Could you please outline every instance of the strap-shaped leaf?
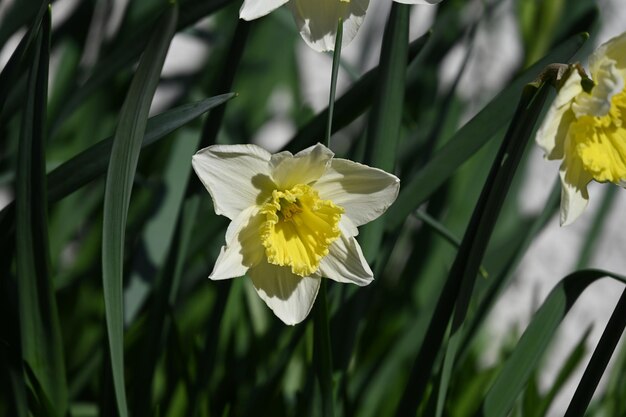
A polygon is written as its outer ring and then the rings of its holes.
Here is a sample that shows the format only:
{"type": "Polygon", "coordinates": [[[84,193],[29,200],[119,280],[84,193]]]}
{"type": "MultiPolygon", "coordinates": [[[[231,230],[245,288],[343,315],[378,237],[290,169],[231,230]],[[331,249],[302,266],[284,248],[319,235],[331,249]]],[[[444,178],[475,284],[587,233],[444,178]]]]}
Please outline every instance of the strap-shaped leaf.
{"type": "MultiPolygon", "coordinates": [[[[390,172],[394,172],[397,145],[399,140],[404,101],[408,45],[410,5],[393,3],[390,16],[385,29],[380,57],[378,82],[376,87],[374,104],[370,112],[365,157],[365,163],[390,172]]],[[[360,239],[364,254],[370,263],[374,260],[379,248],[383,233],[385,215],[362,228],[360,239]]]]}
{"type": "Polygon", "coordinates": [[[50,34],[50,13],[48,8],[35,42],[34,60],[29,74],[25,109],[23,113],[16,180],[16,259],[22,351],[22,357],[40,385],[40,390],[45,397],[49,398],[57,416],[64,416],[67,408],[67,392],[63,350],[58,315],[49,266],[45,161],[45,136],[50,34]]]}
{"type": "Polygon", "coordinates": [[[170,43],[175,31],[178,14],[178,6],[173,4],[156,27],[152,37],[141,59],[120,114],[120,118],[113,142],[105,189],[103,221],[102,262],[103,283],[107,328],[114,388],[118,411],[121,417],[128,416],[124,378],[124,338],[123,315],[123,283],[124,239],[127,215],[136,168],[148,118],[148,114],[170,43]]]}
{"type": "MultiPolygon", "coordinates": [[[[0,115],[1,115],[11,87],[16,82],[19,75],[21,74],[20,69],[33,41],[38,33],[45,13],[48,8],[48,1],[42,1],[36,14],[35,18],[31,25],[13,53],[0,74],[0,115]]],[[[22,8],[26,9],[25,5],[21,5],[22,8]]],[[[0,34],[0,39],[4,37],[0,34]]],[[[5,43],[0,41],[0,45],[5,43]]]]}
{"type": "Polygon", "coordinates": [[[609,277],[626,284],[626,277],[607,271],[590,269],[577,271],[567,276],[555,286],[533,318],[502,370],[493,383],[479,411],[476,415],[488,417],[502,417],[507,416],[533,371],[535,370],[561,322],[578,298],[587,287],[598,279],[609,277]]]}
{"type": "Polygon", "coordinates": [[[583,33],[568,40],[523,73],[496,97],[480,112],[459,130],[428,162],[410,181],[403,183],[398,198],[388,211],[387,216],[388,220],[385,225],[389,231],[400,226],[409,214],[415,210],[424,202],[447,180],[456,172],[458,168],[486,144],[510,119],[515,111],[516,101],[525,85],[533,80],[546,65],[556,62],[567,62],[580,48],[588,38],[587,34],[583,33]]]}
{"type": "MultiPolygon", "coordinates": [[[[105,173],[110,159],[113,142],[113,138],[109,137],[99,142],[65,162],[47,174],[48,194],[48,203],[55,202],[74,192],[105,173]]],[[[234,92],[217,96],[196,102],[182,105],[166,112],[152,117],[148,121],[143,140],[141,144],[142,148],[156,143],[177,129],[210,110],[235,97],[234,92]]],[[[15,213],[15,203],[11,203],[0,212],[0,239],[6,239],[12,230],[15,213]]]]}

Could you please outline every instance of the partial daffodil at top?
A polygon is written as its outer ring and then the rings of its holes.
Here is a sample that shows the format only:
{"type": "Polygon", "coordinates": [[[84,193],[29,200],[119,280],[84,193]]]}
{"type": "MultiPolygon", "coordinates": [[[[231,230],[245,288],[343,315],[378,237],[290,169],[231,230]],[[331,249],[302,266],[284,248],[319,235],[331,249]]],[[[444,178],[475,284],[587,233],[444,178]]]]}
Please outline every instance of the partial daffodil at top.
{"type": "MultiPolygon", "coordinates": [[[[343,24],[342,46],[346,46],[356,35],[358,30],[364,19],[370,0],[245,0],[240,12],[240,18],[247,20],[253,20],[266,15],[286,3],[292,12],[301,35],[307,44],[316,51],[332,51],[334,47],[338,22],[341,17],[343,24]]],[[[399,3],[412,4],[436,4],[442,0],[394,0],[399,3]]]]}
{"type": "Polygon", "coordinates": [[[592,180],[599,182],[609,182],[624,186],[626,179],[626,32],[600,46],[591,56],[589,60],[590,79],[579,65],[570,66],[569,75],[562,81],[562,85],[536,136],[537,143],[544,149],[546,158],[562,160],[560,171],[562,188],[560,218],[562,225],[571,224],[586,208],[588,201],[587,185],[592,180]]]}
{"type": "Polygon", "coordinates": [[[341,283],[353,283],[363,287],[373,281],[373,275],[355,238],[358,233],[357,227],[373,220],[383,214],[396,198],[399,188],[399,179],[381,170],[343,159],[333,158],[334,154],[323,145],[318,144],[293,155],[287,151],[273,155],[256,145],[214,145],[199,151],[192,160],[194,170],[211,195],[216,213],[228,217],[231,221],[226,233],[226,243],[222,248],[209,279],[220,280],[249,275],[258,294],[282,321],[291,325],[301,322],[308,314],[318,293],[321,278],[325,277],[341,283]]]}

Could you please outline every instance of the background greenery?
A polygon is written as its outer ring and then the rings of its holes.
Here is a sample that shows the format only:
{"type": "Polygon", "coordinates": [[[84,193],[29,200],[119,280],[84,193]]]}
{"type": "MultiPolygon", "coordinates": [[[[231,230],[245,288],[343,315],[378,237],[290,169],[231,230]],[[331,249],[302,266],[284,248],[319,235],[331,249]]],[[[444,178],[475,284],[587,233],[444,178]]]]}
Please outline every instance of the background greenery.
{"type": "MultiPolygon", "coordinates": [[[[554,94],[549,84],[531,83],[548,63],[583,61],[592,49],[586,34],[598,31],[598,10],[591,0],[516,0],[517,18],[523,41],[523,61],[499,93],[468,122],[462,119],[469,103],[456,91],[466,60],[453,84],[441,89],[440,68],[443,59],[455,46],[475,43],[476,27],[490,17],[498,2],[486,2],[481,14],[471,13],[466,1],[446,0],[437,8],[431,32],[409,43],[409,6],[395,4],[387,19],[379,65],[365,74],[346,67],[355,77],[335,103],[332,147],[338,154],[395,172],[402,180],[401,196],[384,217],[362,229],[359,238],[377,279],[365,289],[328,282],[329,356],[313,323],[325,325],[325,314],[315,314],[296,327],[285,326],[262,304],[245,278],[214,282],[206,280],[222,243],[227,220],[214,214],[209,196],[191,172],[190,157],[198,149],[214,143],[248,143],[271,117],[271,92],[280,85],[293,101],[285,116],[299,129],[285,147],[293,152],[323,140],[328,112],[315,113],[305,100],[296,50],[302,42],[285,10],[250,23],[237,20],[240,2],[228,0],[181,0],[175,5],[162,0],[131,1],[117,32],[100,42],[87,42],[106,24],[108,1],[82,0],[63,24],[51,28],[48,2],[19,0],[8,9],[0,26],[0,46],[25,27],[19,45],[0,74],[0,182],[13,199],[0,213],[0,416],[247,416],[251,415],[424,416],[544,416],[587,350],[588,329],[580,327],[578,344],[567,356],[553,386],[540,391],[538,378],[559,324],[584,290],[603,276],[626,283],[620,273],[584,269],[600,238],[606,212],[615,200],[615,189],[606,194],[580,253],[577,269],[559,281],[519,339],[516,328],[493,364],[485,365],[482,356],[491,341],[483,337],[488,314],[509,284],[525,251],[558,210],[559,187],[555,186],[539,215],[524,216],[517,203],[534,127],[554,94]],[[211,47],[203,65],[181,77],[159,77],[173,34],[183,32],[211,47]],[[157,85],[177,91],[162,113],[147,119],[157,85]]],[[[626,323],[626,297],[621,297],[571,402],[567,416],[583,415],[626,323]]],[[[626,350],[618,354],[607,386],[588,407],[588,416],[626,415],[626,350]]]]}

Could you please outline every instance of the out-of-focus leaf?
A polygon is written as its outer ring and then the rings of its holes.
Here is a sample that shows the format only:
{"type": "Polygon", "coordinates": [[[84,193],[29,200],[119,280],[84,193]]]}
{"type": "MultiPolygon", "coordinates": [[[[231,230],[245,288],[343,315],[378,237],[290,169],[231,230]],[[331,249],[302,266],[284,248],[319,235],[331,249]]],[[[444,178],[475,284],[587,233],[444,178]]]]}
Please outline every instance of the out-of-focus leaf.
{"type": "MultiPolygon", "coordinates": [[[[20,10],[28,14],[33,11],[35,15],[34,20],[8,61],[0,74],[0,119],[6,101],[9,95],[9,91],[22,73],[21,68],[24,59],[29,50],[32,43],[40,28],[45,13],[48,8],[48,1],[43,1],[38,0],[34,1],[20,3],[19,8],[16,3],[11,11],[20,10]],[[40,3],[39,10],[36,9],[38,1],[40,3]]],[[[10,24],[7,24],[6,20],[12,23],[19,20],[9,14],[10,20],[5,17],[5,21],[0,26],[0,45],[4,45],[3,39],[9,35],[2,32],[10,29],[10,24]]]]}
{"type": "Polygon", "coordinates": [[[178,5],[172,4],[156,28],[141,59],[120,114],[120,119],[113,142],[105,189],[104,204],[102,258],[102,270],[106,317],[113,382],[118,411],[121,417],[128,416],[125,390],[124,363],[123,292],[124,239],[127,215],[135,172],[147,123],[150,106],[159,81],[160,75],[171,40],[174,34],[178,17],[178,5]]]}
{"type": "MultiPolygon", "coordinates": [[[[365,163],[390,172],[394,171],[398,141],[403,110],[408,47],[409,20],[410,6],[393,2],[391,13],[385,29],[379,64],[379,72],[375,89],[373,106],[370,112],[365,153],[365,163]]],[[[360,241],[366,258],[371,262],[375,260],[383,234],[385,214],[378,219],[368,224],[361,229],[360,241]]]]}
{"type": "Polygon", "coordinates": [[[16,260],[19,303],[22,356],[26,364],[30,367],[44,394],[54,405],[55,413],[60,416],[65,414],[67,406],[67,392],[63,351],[57,308],[49,266],[45,164],[45,134],[50,35],[50,12],[43,19],[39,33],[36,38],[33,64],[29,73],[26,106],[23,113],[16,179],[16,260]]]}
{"type": "MultiPolygon", "coordinates": [[[[67,103],[60,112],[59,116],[52,129],[58,128],[60,123],[74,111],[88,97],[101,87],[116,74],[121,70],[130,66],[143,51],[150,38],[154,25],[158,24],[156,15],[154,20],[149,20],[124,39],[120,39],[116,48],[102,57],[96,71],[85,82],[76,89],[74,94],[67,99],[67,103]]],[[[187,27],[210,14],[229,4],[232,0],[218,0],[196,1],[180,1],[180,11],[176,31],[187,27]]]]}
{"type": "Polygon", "coordinates": [[[437,414],[441,415],[449,381],[463,335],[464,323],[474,287],[474,282],[496,222],[516,170],[547,96],[548,84],[538,84],[525,87],[515,114],[492,166],[478,202],[475,208],[458,252],[438,301],[435,311],[424,340],[415,361],[398,410],[398,415],[411,415],[415,413],[423,395],[441,345],[450,319],[453,318],[451,331],[445,356],[438,389],[437,414]]]}
{"type": "MultiPolygon", "coordinates": [[[[107,138],[92,146],[59,166],[47,174],[48,192],[48,202],[56,202],[92,181],[101,175],[106,171],[113,144],[113,138],[107,138]]],[[[164,138],[169,134],[197,117],[233,98],[235,94],[229,93],[192,103],[183,105],[153,117],[148,120],[141,147],[145,147],[153,144],[164,138]]],[[[9,204],[0,213],[0,237],[4,238],[9,234],[15,213],[14,204],[9,204]]]]}
{"type": "Polygon", "coordinates": [[[591,325],[583,334],[568,355],[555,380],[543,398],[539,398],[538,401],[533,404],[535,410],[534,415],[537,417],[545,416],[549,408],[556,397],[563,388],[576,369],[581,363],[587,352],[587,342],[592,329],[591,325]]]}
{"type": "Polygon", "coordinates": [[[557,328],[578,298],[587,287],[598,279],[609,277],[626,284],[626,277],[607,271],[588,269],[574,272],[563,279],[555,286],[535,315],[499,374],[494,381],[479,411],[475,416],[496,417],[503,417],[507,415],[531,374],[535,371],[543,354],[556,333],[557,328]]]}
{"type": "Polygon", "coordinates": [[[408,183],[404,182],[397,200],[389,209],[387,215],[388,220],[385,225],[389,231],[400,226],[411,212],[418,208],[435,191],[465,162],[493,137],[493,135],[509,121],[515,111],[515,100],[520,94],[524,85],[531,81],[549,64],[556,62],[567,62],[589,37],[586,33],[573,37],[555,49],[540,61],[525,71],[512,83],[497,96],[479,113],[460,129],[427,163],[408,183]]]}

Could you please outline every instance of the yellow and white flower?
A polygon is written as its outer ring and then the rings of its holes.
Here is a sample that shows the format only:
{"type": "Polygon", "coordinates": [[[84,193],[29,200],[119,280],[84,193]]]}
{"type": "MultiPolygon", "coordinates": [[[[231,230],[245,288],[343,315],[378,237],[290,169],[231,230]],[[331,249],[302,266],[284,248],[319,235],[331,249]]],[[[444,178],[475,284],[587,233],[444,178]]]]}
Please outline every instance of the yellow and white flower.
{"type": "Polygon", "coordinates": [[[399,178],[384,171],[344,159],[333,158],[334,154],[323,145],[317,144],[294,155],[286,151],[273,155],[257,145],[214,145],[201,150],[194,155],[192,162],[194,170],[212,197],[216,214],[227,216],[231,221],[226,233],[226,243],[222,248],[209,279],[217,280],[228,279],[248,275],[259,295],[282,321],[291,325],[301,322],[309,313],[317,295],[322,277],[343,283],[352,283],[362,286],[369,284],[374,278],[355,237],[358,233],[357,227],[376,219],[395,201],[399,188],[399,178]]]}
{"type": "Polygon", "coordinates": [[[585,209],[589,199],[587,186],[590,181],[609,182],[624,186],[626,179],[626,32],[600,46],[590,57],[589,62],[590,80],[580,66],[571,66],[570,71],[537,133],[536,141],[544,149],[546,159],[561,159],[560,174],[562,186],[560,219],[562,225],[571,224],[585,209]]]}
{"type": "MultiPolygon", "coordinates": [[[[343,24],[342,46],[346,46],[356,35],[358,30],[364,19],[370,0],[245,0],[240,11],[240,18],[247,20],[253,20],[266,15],[286,3],[292,12],[301,35],[307,44],[316,51],[332,51],[334,48],[338,21],[341,17],[343,24]]],[[[442,0],[394,0],[399,3],[412,4],[436,4],[442,0]]]]}

